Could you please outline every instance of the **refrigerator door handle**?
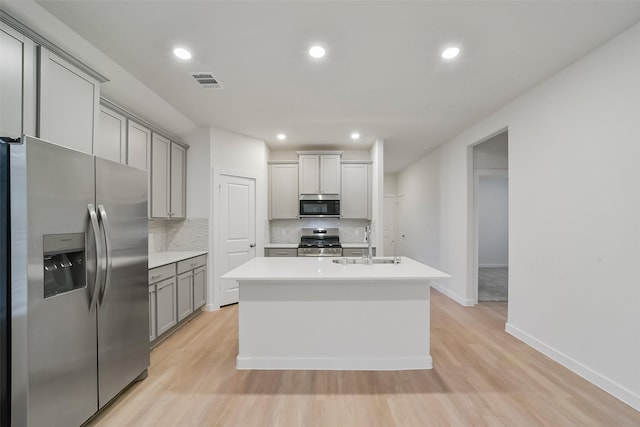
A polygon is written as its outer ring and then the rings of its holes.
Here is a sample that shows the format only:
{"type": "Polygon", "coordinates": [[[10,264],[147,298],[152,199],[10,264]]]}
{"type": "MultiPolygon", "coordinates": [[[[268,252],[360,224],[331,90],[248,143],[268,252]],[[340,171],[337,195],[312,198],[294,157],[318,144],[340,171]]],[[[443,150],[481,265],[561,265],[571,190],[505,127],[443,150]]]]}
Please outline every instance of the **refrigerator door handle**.
{"type": "Polygon", "coordinates": [[[94,280],[93,293],[89,308],[90,312],[97,303],[97,299],[103,278],[102,277],[103,269],[101,268],[102,252],[102,247],[99,243],[99,226],[97,214],[93,205],[89,203],[88,210],[95,241],[96,263],[96,270],[94,280]]]}
{"type": "Polygon", "coordinates": [[[112,261],[111,250],[112,248],[110,238],[110,233],[107,213],[103,205],[98,205],[98,211],[102,225],[105,242],[106,270],[104,281],[104,285],[102,289],[100,300],[100,304],[102,304],[108,290],[110,283],[112,267],[112,261]]]}

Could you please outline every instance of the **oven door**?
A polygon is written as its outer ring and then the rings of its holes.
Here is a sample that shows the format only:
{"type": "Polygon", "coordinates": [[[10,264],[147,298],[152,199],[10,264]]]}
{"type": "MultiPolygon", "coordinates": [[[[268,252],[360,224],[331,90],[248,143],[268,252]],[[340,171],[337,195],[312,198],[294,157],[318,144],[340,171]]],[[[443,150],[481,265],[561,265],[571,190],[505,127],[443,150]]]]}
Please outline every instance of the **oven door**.
{"type": "Polygon", "coordinates": [[[320,200],[315,198],[313,199],[301,199],[299,202],[299,216],[302,218],[318,217],[323,218],[340,218],[340,201],[335,199],[327,200],[320,200]]]}
{"type": "Polygon", "coordinates": [[[342,248],[334,247],[318,248],[320,247],[307,247],[301,248],[299,247],[296,254],[300,257],[342,257],[342,248]]]}

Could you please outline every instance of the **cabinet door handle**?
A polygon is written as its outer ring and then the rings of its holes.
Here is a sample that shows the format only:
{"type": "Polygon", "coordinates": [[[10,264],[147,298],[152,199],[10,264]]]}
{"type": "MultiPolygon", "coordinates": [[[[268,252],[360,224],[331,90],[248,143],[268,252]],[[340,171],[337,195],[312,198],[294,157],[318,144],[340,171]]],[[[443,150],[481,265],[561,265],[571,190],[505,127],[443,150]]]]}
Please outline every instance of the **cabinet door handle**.
{"type": "Polygon", "coordinates": [[[256,244],[257,243],[253,242],[248,245],[252,248],[256,246],[256,244]]]}
{"type": "Polygon", "coordinates": [[[193,267],[197,266],[197,262],[193,262],[189,265],[192,267],[193,267]]]}
{"type": "Polygon", "coordinates": [[[288,252],[287,252],[281,251],[283,252],[278,252],[278,255],[282,255],[284,256],[288,255],[288,252]]]}
{"type": "Polygon", "coordinates": [[[152,275],[151,278],[152,280],[157,279],[161,277],[161,275],[152,275]]]}

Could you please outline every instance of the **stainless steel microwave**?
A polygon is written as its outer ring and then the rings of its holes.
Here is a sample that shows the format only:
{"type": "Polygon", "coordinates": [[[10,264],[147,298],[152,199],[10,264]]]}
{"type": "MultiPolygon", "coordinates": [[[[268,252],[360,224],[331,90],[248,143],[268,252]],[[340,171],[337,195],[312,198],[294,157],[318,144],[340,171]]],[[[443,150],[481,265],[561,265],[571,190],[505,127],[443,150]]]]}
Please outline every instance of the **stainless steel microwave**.
{"type": "Polygon", "coordinates": [[[337,196],[317,195],[305,195],[300,196],[299,205],[299,218],[340,218],[340,200],[335,197],[337,196]]]}

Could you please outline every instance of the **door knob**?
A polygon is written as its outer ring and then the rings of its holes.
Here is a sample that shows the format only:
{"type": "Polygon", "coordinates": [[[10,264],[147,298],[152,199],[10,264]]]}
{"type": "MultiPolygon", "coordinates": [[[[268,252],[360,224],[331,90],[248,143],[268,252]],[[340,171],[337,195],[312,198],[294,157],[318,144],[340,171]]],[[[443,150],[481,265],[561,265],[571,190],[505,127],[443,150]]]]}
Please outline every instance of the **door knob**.
{"type": "Polygon", "coordinates": [[[257,245],[253,242],[251,243],[250,244],[251,249],[252,248],[256,246],[257,245]]]}

